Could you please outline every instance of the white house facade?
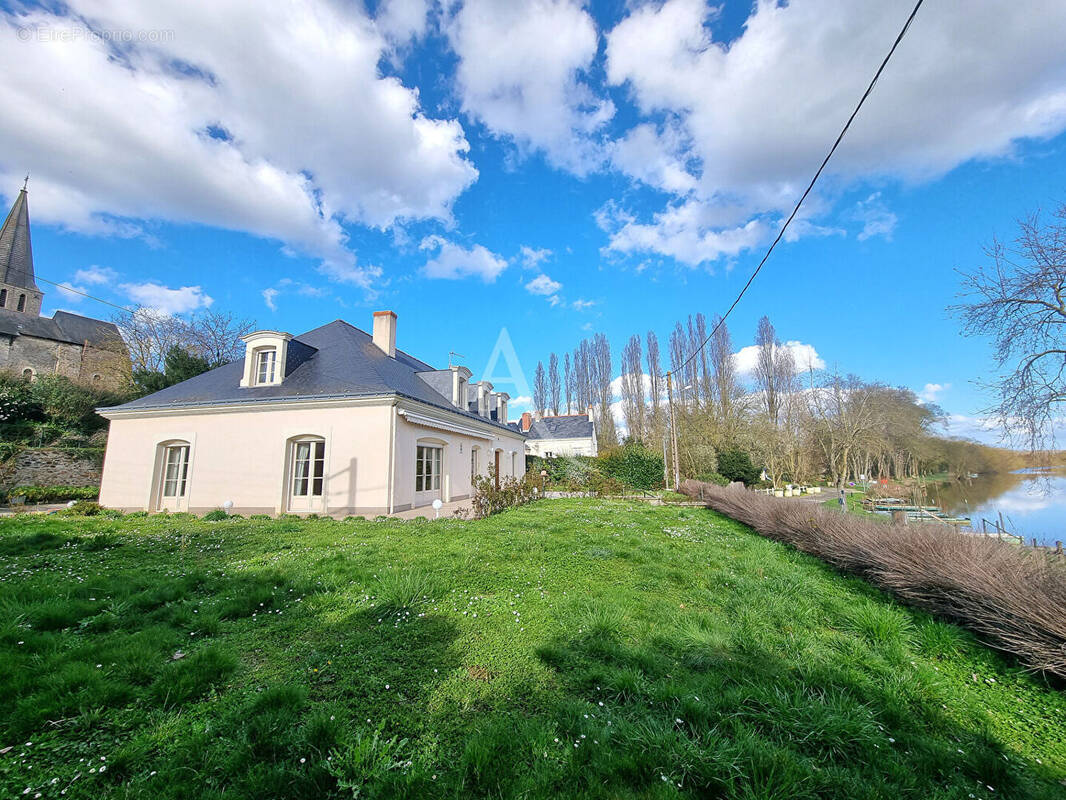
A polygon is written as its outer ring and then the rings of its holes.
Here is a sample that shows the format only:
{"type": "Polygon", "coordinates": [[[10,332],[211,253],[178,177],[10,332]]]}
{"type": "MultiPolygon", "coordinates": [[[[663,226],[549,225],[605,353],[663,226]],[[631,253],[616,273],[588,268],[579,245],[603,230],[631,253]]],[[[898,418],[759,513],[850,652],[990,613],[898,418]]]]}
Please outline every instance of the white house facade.
{"type": "Polygon", "coordinates": [[[597,456],[598,450],[594,418],[589,414],[583,414],[535,417],[527,411],[513,427],[527,435],[526,446],[526,454],[548,458],[560,456],[597,456]]]}
{"type": "Polygon", "coordinates": [[[474,476],[495,473],[498,479],[524,476],[524,435],[507,424],[507,394],[493,391],[490,383],[470,383],[471,372],[462,366],[438,370],[396,349],[396,314],[376,312],[373,336],[339,320],[299,336],[276,331],[258,331],[245,337],[246,359],[221,367],[125,405],[99,410],[111,422],[99,500],[103,506],[129,510],[204,512],[229,507],[235,513],[347,515],[385,514],[470,497],[474,476]]]}

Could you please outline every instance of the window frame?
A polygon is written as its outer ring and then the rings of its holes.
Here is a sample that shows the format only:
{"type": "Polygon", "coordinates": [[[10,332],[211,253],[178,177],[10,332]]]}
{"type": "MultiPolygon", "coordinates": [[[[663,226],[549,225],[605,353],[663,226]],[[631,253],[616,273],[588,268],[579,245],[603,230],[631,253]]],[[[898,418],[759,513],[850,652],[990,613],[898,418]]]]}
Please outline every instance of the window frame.
{"type": "Polygon", "coordinates": [[[289,470],[290,478],[288,487],[290,498],[322,498],[325,493],[325,439],[309,435],[290,439],[289,470]]]}
{"type": "Polygon", "coordinates": [[[443,457],[444,445],[428,443],[416,443],[415,466],[415,493],[421,493],[441,490],[441,477],[443,469],[443,457]]]}
{"type": "Polygon", "coordinates": [[[171,498],[176,501],[186,497],[188,489],[188,476],[191,447],[190,443],[184,442],[174,442],[163,445],[160,484],[160,498],[171,498]]]}
{"type": "Polygon", "coordinates": [[[272,385],[276,383],[277,371],[277,357],[278,355],[276,347],[264,347],[255,350],[254,375],[254,385],[272,385]],[[268,370],[263,368],[268,366],[268,370]],[[269,357],[269,363],[266,362],[269,357]]]}

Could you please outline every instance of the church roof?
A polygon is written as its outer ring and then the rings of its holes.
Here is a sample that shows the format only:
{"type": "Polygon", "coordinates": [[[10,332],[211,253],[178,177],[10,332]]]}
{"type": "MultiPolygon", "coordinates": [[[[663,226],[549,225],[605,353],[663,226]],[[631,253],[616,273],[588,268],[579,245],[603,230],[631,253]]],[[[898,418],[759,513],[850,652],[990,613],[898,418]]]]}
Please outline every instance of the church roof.
{"type": "Polygon", "coordinates": [[[0,281],[15,286],[39,291],[34,275],[28,211],[27,193],[25,186],[19,193],[0,230],[0,281]]]}
{"type": "Polygon", "coordinates": [[[100,349],[125,349],[116,324],[63,311],[56,311],[52,318],[33,316],[0,308],[0,335],[14,336],[27,336],[75,344],[87,343],[100,349]]]}

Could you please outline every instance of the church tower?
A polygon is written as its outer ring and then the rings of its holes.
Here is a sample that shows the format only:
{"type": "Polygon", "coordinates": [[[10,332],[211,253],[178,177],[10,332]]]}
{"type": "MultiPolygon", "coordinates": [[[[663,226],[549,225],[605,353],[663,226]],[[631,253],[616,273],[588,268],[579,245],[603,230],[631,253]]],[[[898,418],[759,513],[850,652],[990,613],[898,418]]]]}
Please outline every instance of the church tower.
{"type": "Polygon", "coordinates": [[[11,312],[27,314],[35,317],[40,315],[43,295],[35,280],[32,255],[26,185],[24,184],[0,230],[0,309],[11,312]]]}

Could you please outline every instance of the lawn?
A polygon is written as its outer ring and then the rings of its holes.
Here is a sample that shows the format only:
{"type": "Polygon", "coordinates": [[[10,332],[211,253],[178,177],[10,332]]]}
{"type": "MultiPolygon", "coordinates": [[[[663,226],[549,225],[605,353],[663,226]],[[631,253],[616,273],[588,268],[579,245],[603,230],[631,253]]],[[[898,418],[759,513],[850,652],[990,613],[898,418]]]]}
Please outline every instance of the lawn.
{"type": "Polygon", "coordinates": [[[1066,695],[977,643],[965,632],[894,603],[878,591],[704,509],[582,499],[546,501],[475,522],[202,521],[186,517],[21,517],[0,521],[0,796],[110,798],[535,797],[937,798],[1063,798],[1066,794],[1066,695]]]}

